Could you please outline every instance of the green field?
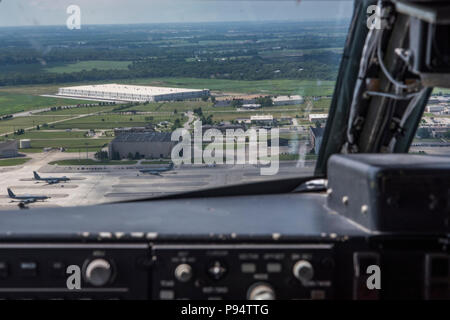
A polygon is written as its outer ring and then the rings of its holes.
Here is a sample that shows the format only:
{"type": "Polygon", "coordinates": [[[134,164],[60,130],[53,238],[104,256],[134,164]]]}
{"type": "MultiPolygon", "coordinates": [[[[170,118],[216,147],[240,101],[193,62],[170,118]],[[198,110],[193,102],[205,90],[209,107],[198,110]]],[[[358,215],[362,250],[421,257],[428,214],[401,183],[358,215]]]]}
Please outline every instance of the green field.
{"type": "MultiPolygon", "coordinates": [[[[21,117],[15,118],[8,120],[0,120],[0,134],[17,131],[15,130],[20,129],[24,129],[34,127],[38,125],[42,125],[46,123],[48,124],[55,121],[71,118],[68,116],[30,116],[28,117],[21,117]]],[[[21,136],[16,136],[19,138],[21,136]]]]}
{"type": "MultiPolygon", "coordinates": [[[[87,131],[74,131],[70,132],[46,130],[30,130],[21,135],[10,135],[7,137],[0,137],[0,140],[13,139],[19,140],[24,139],[31,139],[31,148],[21,149],[21,152],[26,153],[32,153],[41,152],[45,148],[65,148],[67,152],[84,152],[87,148],[89,152],[99,151],[104,147],[114,138],[112,137],[91,138],[85,136],[87,131]]],[[[1,126],[0,130],[2,130],[1,126]]]]}
{"type": "Polygon", "coordinates": [[[128,111],[151,112],[173,112],[177,109],[177,112],[184,112],[192,110],[196,108],[209,109],[214,110],[212,102],[194,101],[182,101],[178,102],[157,102],[145,104],[137,105],[139,106],[134,106],[121,110],[125,112],[128,111]]]}
{"type": "Polygon", "coordinates": [[[4,159],[0,160],[0,167],[10,166],[14,166],[21,165],[29,161],[31,159],[29,158],[16,158],[12,159],[4,159]]]}
{"type": "Polygon", "coordinates": [[[142,160],[141,165],[147,165],[164,164],[169,164],[172,162],[169,160],[155,160],[153,161],[143,161],[142,160]]]}
{"type": "Polygon", "coordinates": [[[90,159],[71,159],[67,160],[61,160],[48,163],[51,165],[70,166],[79,166],[98,165],[133,165],[137,163],[137,161],[133,160],[116,160],[102,161],[98,161],[90,159]]]}
{"type": "MultiPolygon", "coordinates": [[[[94,151],[98,151],[102,148],[106,146],[112,139],[103,139],[82,138],[78,139],[37,139],[31,140],[31,145],[33,149],[54,148],[65,148],[67,152],[71,152],[86,151],[87,148],[90,152],[94,151]]],[[[28,149],[23,149],[22,151],[26,152],[28,149]]]]}
{"type": "Polygon", "coordinates": [[[86,131],[82,131],[84,132],[79,131],[67,132],[63,131],[41,130],[30,130],[32,131],[27,131],[25,134],[18,136],[21,139],[66,139],[85,138],[86,131]]]}
{"type": "Polygon", "coordinates": [[[88,71],[93,69],[102,70],[126,70],[131,63],[131,61],[109,61],[97,60],[91,61],[83,61],[75,63],[65,64],[56,64],[48,66],[43,69],[47,72],[52,73],[65,73],[80,72],[84,70],[88,71]]]}
{"type": "Polygon", "coordinates": [[[450,88],[434,88],[433,92],[431,93],[434,94],[450,94],[450,88]]]}
{"type": "Polygon", "coordinates": [[[182,78],[141,78],[139,79],[128,79],[113,81],[96,81],[76,82],[61,84],[29,85],[24,85],[0,87],[0,96],[4,93],[34,95],[55,94],[60,87],[82,85],[116,82],[122,84],[180,87],[198,89],[202,89],[207,88],[214,91],[225,92],[255,94],[291,95],[298,94],[304,96],[324,96],[331,95],[334,90],[334,81],[291,80],[287,79],[251,81],[230,80],[216,79],[182,78]]]}
{"type": "MultiPolygon", "coordinates": [[[[136,127],[145,126],[150,122],[146,120],[147,115],[131,115],[109,114],[100,115],[90,116],[79,119],[75,119],[53,125],[55,129],[66,129],[70,128],[85,129],[113,129],[119,127],[136,127]]],[[[148,115],[153,117],[152,123],[156,123],[162,121],[173,121],[177,118],[181,118],[182,124],[186,119],[180,115],[164,114],[160,115],[148,115]]]]}
{"type": "MultiPolygon", "coordinates": [[[[279,156],[279,160],[282,161],[289,161],[298,160],[300,159],[300,155],[298,154],[282,154],[280,155],[279,156]]],[[[317,160],[318,156],[314,154],[306,154],[304,160],[317,160]]]]}
{"type": "Polygon", "coordinates": [[[183,78],[161,78],[157,79],[140,79],[121,81],[121,82],[133,84],[162,86],[181,87],[200,89],[207,88],[214,91],[255,94],[292,95],[296,94],[304,96],[321,96],[332,95],[334,88],[334,81],[291,80],[287,79],[273,80],[247,81],[233,80],[211,79],[183,78]]]}
{"type": "Polygon", "coordinates": [[[101,70],[127,70],[129,65],[131,64],[131,61],[117,61],[95,60],[88,60],[72,63],[50,63],[43,65],[39,63],[23,64],[10,65],[0,66],[0,73],[4,74],[13,73],[18,73],[30,74],[42,72],[55,73],[65,73],[80,72],[84,70],[89,71],[94,69],[101,70]]]}
{"type": "Polygon", "coordinates": [[[73,105],[85,103],[90,103],[85,100],[66,99],[58,98],[45,97],[37,96],[29,94],[11,93],[0,91],[0,115],[6,115],[20,112],[40,109],[58,106],[73,105]]]}
{"type": "Polygon", "coordinates": [[[92,107],[81,107],[66,109],[51,111],[47,111],[39,113],[37,114],[42,115],[77,115],[94,113],[105,112],[109,112],[113,109],[117,107],[118,106],[94,106],[92,107]]]}

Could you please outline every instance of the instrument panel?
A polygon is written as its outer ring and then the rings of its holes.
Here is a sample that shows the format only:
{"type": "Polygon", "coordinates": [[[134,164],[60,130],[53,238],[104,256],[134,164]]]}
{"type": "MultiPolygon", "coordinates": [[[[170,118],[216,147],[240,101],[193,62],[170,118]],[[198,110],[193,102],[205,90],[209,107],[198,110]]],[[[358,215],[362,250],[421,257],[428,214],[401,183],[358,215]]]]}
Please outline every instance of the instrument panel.
{"type": "Polygon", "coordinates": [[[306,241],[300,244],[288,243],[251,243],[245,244],[227,243],[83,243],[1,244],[0,249],[0,299],[88,299],[217,300],[231,300],[352,299],[365,300],[409,298],[424,299],[449,299],[450,257],[448,251],[430,247],[421,249],[395,248],[382,249],[376,246],[364,246],[357,242],[341,243],[337,242],[319,243],[306,241]],[[368,283],[371,273],[367,271],[370,266],[379,266],[382,276],[380,289],[369,288],[368,283]]]}

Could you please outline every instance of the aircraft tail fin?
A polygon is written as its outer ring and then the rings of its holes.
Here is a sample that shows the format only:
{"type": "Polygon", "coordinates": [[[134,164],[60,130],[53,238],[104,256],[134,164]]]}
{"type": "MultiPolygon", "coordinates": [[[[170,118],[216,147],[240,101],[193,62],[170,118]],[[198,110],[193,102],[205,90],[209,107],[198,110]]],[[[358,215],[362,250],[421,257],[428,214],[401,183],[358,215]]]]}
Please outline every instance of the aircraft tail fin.
{"type": "Polygon", "coordinates": [[[15,198],[15,195],[10,188],[7,188],[8,193],[9,197],[14,198],[15,198]]]}
{"type": "Polygon", "coordinates": [[[37,181],[38,179],[39,181],[40,177],[36,171],[33,171],[34,177],[37,181]]]}

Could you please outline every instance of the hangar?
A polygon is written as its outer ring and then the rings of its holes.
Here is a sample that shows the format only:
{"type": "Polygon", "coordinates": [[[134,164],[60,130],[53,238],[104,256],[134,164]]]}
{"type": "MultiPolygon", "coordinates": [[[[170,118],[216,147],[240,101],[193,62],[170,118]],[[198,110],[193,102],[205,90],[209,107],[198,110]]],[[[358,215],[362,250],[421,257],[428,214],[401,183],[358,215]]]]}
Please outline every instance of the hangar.
{"type": "Polygon", "coordinates": [[[178,141],[171,141],[171,133],[167,132],[134,132],[132,133],[124,133],[117,136],[109,145],[109,157],[112,159],[122,159],[127,158],[131,153],[134,157],[137,153],[140,157],[149,159],[166,158],[170,158],[172,149],[178,141]]]}
{"type": "Polygon", "coordinates": [[[15,140],[9,140],[0,143],[0,158],[9,158],[18,156],[18,142],[15,140]]]}
{"type": "Polygon", "coordinates": [[[193,99],[211,95],[209,89],[196,89],[174,88],[164,87],[142,86],[115,84],[102,84],[100,85],[93,85],[59,88],[58,96],[65,96],[78,98],[95,99],[112,101],[135,102],[146,102],[171,101],[193,99]]]}

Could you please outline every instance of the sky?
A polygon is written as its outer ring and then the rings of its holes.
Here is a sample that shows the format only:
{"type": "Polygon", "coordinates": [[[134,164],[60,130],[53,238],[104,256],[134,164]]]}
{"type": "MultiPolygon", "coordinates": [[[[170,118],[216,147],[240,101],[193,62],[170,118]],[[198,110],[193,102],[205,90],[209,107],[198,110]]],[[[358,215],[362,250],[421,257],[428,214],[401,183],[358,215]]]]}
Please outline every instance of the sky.
{"type": "Polygon", "coordinates": [[[300,21],[323,20],[332,21],[351,17],[353,5],[352,1],[346,0],[300,0],[248,0],[244,1],[236,0],[0,0],[0,26],[47,25],[65,25],[69,15],[66,11],[70,5],[78,5],[81,10],[81,24],[123,24],[146,23],[185,22],[243,21],[258,21],[283,20],[300,21]]]}

